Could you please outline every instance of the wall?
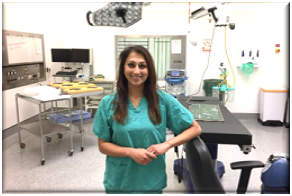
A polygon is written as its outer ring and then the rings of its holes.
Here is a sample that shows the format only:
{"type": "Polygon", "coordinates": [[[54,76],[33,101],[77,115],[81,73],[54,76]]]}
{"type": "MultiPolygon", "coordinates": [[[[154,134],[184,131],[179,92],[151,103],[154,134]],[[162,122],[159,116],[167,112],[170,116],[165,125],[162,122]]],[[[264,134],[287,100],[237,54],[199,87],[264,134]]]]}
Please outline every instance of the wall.
{"type": "MultiPolygon", "coordinates": [[[[259,88],[264,85],[281,86],[288,87],[288,31],[286,31],[287,22],[287,8],[284,13],[285,3],[235,3],[229,5],[228,11],[232,19],[236,24],[236,28],[232,31],[227,28],[226,37],[228,55],[235,74],[235,79],[236,93],[234,102],[227,102],[227,106],[231,112],[246,113],[258,113],[259,88]],[[242,47],[259,47],[262,57],[261,66],[255,69],[252,76],[247,76],[237,67],[238,61],[238,50],[242,47]],[[275,44],[281,43],[282,51],[278,54],[275,53],[275,44]]],[[[188,83],[187,93],[192,94],[197,93],[199,88],[203,73],[207,65],[208,59],[208,53],[201,51],[201,40],[205,38],[211,38],[213,29],[213,23],[209,24],[207,17],[192,21],[188,26],[188,3],[154,3],[143,9],[143,17],[141,21],[126,29],[116,28],[113,32],[113,27],[93,27],[92,33],[98,32],[99,36],[94,40],[105,47],[96,50],[96,58],[99,62],[95,65],[96,73],[102,73],[111,79],[115,79],[112,71],[114,64],[114,48],[112,47],[114,35],[145,35],[149,34],[154,35],[174,35],[176,34],[189,36],[187,42],[194,40],[198,42],[198,46],[194,47],[190,44],[187,45],[187,70],[190,76],[188,83]],[[111,69],[107,68],[110,63],[111,69]]],[[[216,28],[213,46],[210,58],[209,66],[203,79],[218,78],[220,73],[219,69],[219,65],[222,61],[230,72],[229,64],[226,57],[224,46],[224,28],[216,28]]],[[[203,4],[195,3],[191,3],[191,10],[201,7],[203,4]]],[[[233,84],[233,75],[230,73],[228,80],[230,84],[233,84]]],[[[204,95],[202,89],[198,95],[204,95]]]]}
{"type": "MultiPolygon", "coordinates": [[[[51,72],[47,74],[47,81],[41,82],[42,86],[55,81],[52,75],[61,69],[62,63],[51,63],[51,53],[50,49],[54,47],[65,47],[64,37],[65,33],[64,29],[64,24],[66,24],[65,18],[62,16],[64,9],[68,4],[57,3],[59,5],[48,3],[3,3],[3,30],[9,30],[26,32],[44,34],[45,56],[46,67],[51,68],[51,72]]],[[[10,90],[2,91],[3,110],[2,112],[3,116],[2,121],[2,130],[9,128],[17,123],[16,114],[15,97],[15,93],[22,92],[25,88],[30,87],[37,86],[37,84],[33,84],[27,86],[15,88],[10,90]]],[[[24,120],[38,114],[38,109],[37,105],[32,104],[24,100],[19,100],[20,121],[24,120]]],[[[65,105],[68,103],[59,103],[59,105],[65,105]]]]}
{"type": "MultiPolygon", "coordinates": [[[[188,3],[153,3],[149,6],[143,8],[142,19],[134,25],[127,28],[105,27],[93,27],[88,25],[85,17],[88,10],[94,11],[104,6],[107,3],[3,3],[3,29],[44,34],[45,42],[46,66],[52,70],[48,75],[47,81],[41,83],[45,85],[54,81],[53,74],[60,70],[61,64],[51,62],[50,49],[54,47],[70,47],[93,48],[94,74],[103,74],[109,79],[115,79],[115,63],[114,35],[187,35],[187,69],[189,76],[187,91],[188,95],[198,92],[203,73],[207,65],[208,59],[208,53],[201,51],[201,40],[207,38],[212,38],[213,24],[208,22],[208,16],[188,23],[188,3]],[[198,45],[194,47],[188,41],[197,41],[198,45]]],[[[236,83],[235,101],[225,104],[231,112],[246,113],[259,113],[258,102],[259,88],[264,85],[283,86],[288,86],[288,29],[288,19],[286,3],[231,3],[226,6],[231,18],[236,24],[236,28],[232,31],[228,29],[226,39],[228,55],[235,73],[236,83]],[[252,76],[245,75],[237,68],[238,50],[243,45],[260,47],[263,55],[261,67],[255,69],[252,76]],[[281,44],[281,53],[275,54],[274,44],[281,44]]],[[[208,69],[203,79],[218,78],[220,72],[218,68],[222,61],[228,69],[229,64],[224,49],[224,33],[223,29],[216,28],[208,69]]],[[[14,101],[8,103],[8,100],[14,100],[15,93],[21,92],[25,87],[3,91],[3,130],[16,124],[15,110],[14,101]]],[[[37,109],[32,109],[30,105],[21,103],[21,119],[25,119],[37,114],[37,109]]],[[[191,3],[191,12],[203,5],[210,5],[210,3],[191,3]]],[[[228,78],[229,83],[233,84],[233,77],[231,73],[228,78]]],[[[201,88],[199,95],[204,94],[201,88]]]]}
{"type": "MultiPolygon", "coordinates": [[[[232,21],[237,25],[234,30],[228,29],[226,33],[227,52],[232,66],[235,73],[235,102],[227,102],[226,105],[231,112],[246,113],[259,113],[259,89],[264,86],[279,86],[288,87],[288,58],[288,34],[287,27],[289,26],[288,21],[288,10],[284,3],[232,3],[226,6],[232,21]],[[243,47],[259,48],[261,55],[260,67],[254,69],[252,76],[245,75],[237,66],[238,65],[239,49],[243,47]],[[275,44],[281,44],[281,52],[277,54],[275,52],[275,44]]],[[[208,17],[196,20],[191,20],[191,32],[189,37],[189,41],[197,41],[199,45],[196,48],[189,44],[187,49],[188,53],[188,70],[194,77],[190,77],[190,84],[188,89],[190,94],[198,92],[198,84],[200,84],[202,74],[208,63],[208,53],[201,50],[200,40],[204,38],[212,38],[213,24],[208,24],[208,17]]],[[[233,84],[234,79],[226,56],[224,45],[224,29],[218,26],[215,30],[215,34],[210,58],[209,67],[206,72],[204,79],[218,78],[220,73],[219,69],[219,65],[222,61],[230,73],[227,79],[230,84],[233,84]]],[[[202,95],[202,91],[197,95],[202,95]]]]}

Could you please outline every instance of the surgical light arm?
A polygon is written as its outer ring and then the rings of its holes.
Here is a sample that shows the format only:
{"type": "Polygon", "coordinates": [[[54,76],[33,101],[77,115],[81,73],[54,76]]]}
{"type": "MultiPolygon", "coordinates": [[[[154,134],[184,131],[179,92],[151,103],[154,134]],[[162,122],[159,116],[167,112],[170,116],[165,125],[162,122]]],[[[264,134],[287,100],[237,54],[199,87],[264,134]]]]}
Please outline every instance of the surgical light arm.
{"type": "Polygon", "coordinates": [[[214,12],[217,8],[218,7],[213,7],[206,9],[203,7],[200,8],[196,10],[191,13],[191,16],[189,16],[190,19],[194,19],[195,20],[205,16],[209,14],[212,14],[212,16],[216,23],[218,20],[218,19],[215,14],[214,12]]]}
{"type": "Polygon", "coordinates": [[[224,4],[226,3],[223,3],[223,4],[215,6],[213,6],[209,8],[205,8],[204,6],[192,12],[190,16],[189,15],[189,19],[191,19],[195,20],[205,16],[208,15],[210,16],[210,22],[211,20],[211,15],[214,20],[217,27],[224,26],[228,26],[229,24],[229,27],[232,31],[235,27],[235,23],[230,23],[230,18],[227,14],[226,6],[224,4]],[[219,11],[219,13],[216,17],[215,10],[219,11]]]}

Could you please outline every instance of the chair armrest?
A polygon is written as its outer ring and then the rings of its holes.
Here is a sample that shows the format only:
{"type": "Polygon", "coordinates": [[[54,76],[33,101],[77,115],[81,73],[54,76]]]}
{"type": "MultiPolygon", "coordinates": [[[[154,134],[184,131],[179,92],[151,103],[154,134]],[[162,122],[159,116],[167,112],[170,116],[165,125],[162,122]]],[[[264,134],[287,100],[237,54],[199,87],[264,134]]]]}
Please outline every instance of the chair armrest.
{"type": "Polygon", "coordinates": [[[253,168],[265,167],[264,166],[264,164],[260,161],[242,161],[238,162],[235,162],[231,163],[231,168],[234,169],[241,169],[241,172],[239,182],[237,188],[237,193],[239,194],[243,194],[246,192],[250,176],[250,174],[253,168]]]}
{"type": "Polygon", "coordinates": [[[231,163],[231,167],[233,170],[238,169],[251,169],[255,168],[264,167],[264,163],[260,161],[238,161],[240,162],[235,162],[231,163]]]}

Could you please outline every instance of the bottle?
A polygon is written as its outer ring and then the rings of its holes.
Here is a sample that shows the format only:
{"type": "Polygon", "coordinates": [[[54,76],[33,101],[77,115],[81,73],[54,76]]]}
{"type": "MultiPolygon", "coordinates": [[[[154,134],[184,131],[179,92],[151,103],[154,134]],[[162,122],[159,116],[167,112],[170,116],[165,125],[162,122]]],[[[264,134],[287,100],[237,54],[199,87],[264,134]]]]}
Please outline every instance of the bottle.
{"type": "Polygon", "coordinates": [[[212,89],[212,97],[217,97],[219,100],[219,87],[213,86],[212,89]]]}

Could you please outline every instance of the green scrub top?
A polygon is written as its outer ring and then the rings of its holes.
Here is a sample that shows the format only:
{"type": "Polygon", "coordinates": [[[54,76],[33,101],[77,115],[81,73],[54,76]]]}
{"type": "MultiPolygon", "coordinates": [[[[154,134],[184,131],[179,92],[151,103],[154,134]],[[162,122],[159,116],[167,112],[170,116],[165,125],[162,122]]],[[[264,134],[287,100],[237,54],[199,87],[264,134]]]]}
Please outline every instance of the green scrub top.
{"type": "MultiPolygon", "coordinates": [[[[159,100],[159,107],[162,120],[160,124],[154,125],[150,119],[148,113],[148,104],[147,99],[143,96],[137,108],[134,107],[128,98],[128,121],[124,124],[118,123],[113,119],[112,100],[115,98],[116,92],[109,94],[102,99],[94,118],[93,127],[94,134],[101,139],[123,147],[142,148],[146,149],[153,144],[163,143],[166,139],[166,127],[177,134],[179,134],[190,126],[193,121],[193,115],[171,95],[164,91],[158,90],[159,100]]],[[[160,192],[166,187],[165,154],[158,156],[145,166],[137,163],[132,159],[128,157],[116,157],[106,156],[106,168],[104,176],[104,185],[107,193],[153,193],[160,192]]]]}

